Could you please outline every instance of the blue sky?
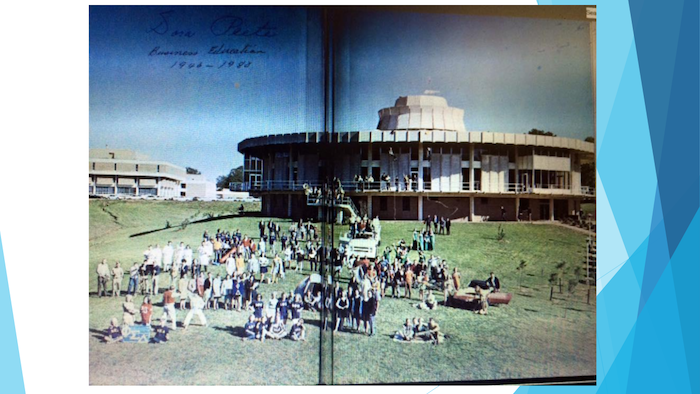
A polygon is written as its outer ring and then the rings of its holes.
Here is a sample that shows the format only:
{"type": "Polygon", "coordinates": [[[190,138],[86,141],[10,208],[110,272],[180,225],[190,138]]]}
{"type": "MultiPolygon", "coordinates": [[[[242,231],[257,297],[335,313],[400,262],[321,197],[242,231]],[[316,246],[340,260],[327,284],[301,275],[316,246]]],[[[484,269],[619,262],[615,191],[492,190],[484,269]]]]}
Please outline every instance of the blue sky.
{"type": "MultiPolygon", "coordinates": [[[[161,160],[200,169],[211,181],[243,162],[236,149],[240,140],[259,135],[322,130],[323,102],[320,14],[316,9],[258,7],[90,7],[90,146],[134,149],[161,160]],[[207,54],[213,46],[222,46],[236,50],[247,48],[265,52],[256,54],[207,54]],[[180,54],[149,55],[156,49],[180,54]],[[199,52],[191,57],[181,52],[199,52]]],[[[370,12],[344,14],[345,25],[339,27],[336,60],[335,130],[375,129],[378,109],[391,106],[399,95],[419,94],[426,89],[439,90],[452,106],[464,108],[466,129],[522,133],[534,127],[549,130],[559,135],[581,139],[593,134],[593,107],[587,22],[532,19],[370,12]]]]}

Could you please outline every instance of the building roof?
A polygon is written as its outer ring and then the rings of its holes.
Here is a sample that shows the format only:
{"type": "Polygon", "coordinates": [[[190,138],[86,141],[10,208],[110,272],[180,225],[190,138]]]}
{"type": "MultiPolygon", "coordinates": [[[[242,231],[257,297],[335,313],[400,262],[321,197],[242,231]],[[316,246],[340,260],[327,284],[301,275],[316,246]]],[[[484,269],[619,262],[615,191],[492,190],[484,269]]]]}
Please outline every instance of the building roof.
{"type": "MultiPolygon", "coordinates": [[[[589,153],[595,153],[595,144],[572,138],[482,131],[439,131],[427,130],[375,130],[333,133],[332,142],[339,143],[383,143],[411,143],[415,142],[434,143],[476,143],[559,148],[568,149],[589,153]]],[[[238,151],[242,153],[247,149],[263,147],[270,145],[311,144],[325,142],[324,133],[320,132],[302,132],[295,133],[271,135],[244,139],[238,146],[238,151]]]]}

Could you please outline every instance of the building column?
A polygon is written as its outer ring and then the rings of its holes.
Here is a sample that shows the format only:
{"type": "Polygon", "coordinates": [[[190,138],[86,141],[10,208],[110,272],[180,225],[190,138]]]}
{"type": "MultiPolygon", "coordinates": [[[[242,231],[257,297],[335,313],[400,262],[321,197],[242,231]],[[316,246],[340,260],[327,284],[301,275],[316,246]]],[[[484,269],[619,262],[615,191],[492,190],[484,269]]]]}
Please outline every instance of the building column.
{"type": "MultiPolygon", "coordinates": [[[[421,139],[418,144],[418,183],[417,187],[418,191],[424,191],[424,183],[423,158],[424,152],[423,143],[421,139]]],[[[418,136],[422,139],[422,136],[418,136]]],[[[418,205],[421,206],[423,205],[418,205]]]]}
{"type": "Polygon", "coordinates": [[[515,159],[515,169],[514,173],[515,175],[515,179],[510,181],[515,184],[515,192],[518,193],[521,191],[519,190],[520,184],[519,179],[518,158],[519,158],[518,153],[518,145],[514,146],[515,151],[514,155],[515,159]]]}
{"type": "Polygon", "coordinates": [[[416,218],[420,221],[422,221],[424,216],[423,213],[424,208],[423,207],[423,197],[424,196],[420,195],[418,197],[418,218],[416,218]]]}
{"type": "Polygon", "coordinates": [[[554,221],[554,200],[555,199],[551,198],[549,200],[549,206],[550,216],[549,220],[552,221],[554,221]]]}
{"type": "MultiPolygon", "coordinates": [[[[295,186],[291,186],[293,185],[293,165],[292,156],[293,158],[292,152],[293,148],[290,144],[289,152],[288,179],[290,187],[291,190],[295,190],[295,186]]],[[[291,196],[290,199],[290,207],[289,211],[291,212],[291,196]]],[[[291,213],[289,215],[291,218],[291,213]]]]}
{"type": "Polygon", "coordinates": [[[470,144],[469,149],[469,169],[470,167],[469,174],[469,191],[472,192],[474,191],[474,144],[470,144]]]}
{"type": "Polygon", "coordinates": [[[288,218],[291,218],[292,216],[292,194],[288,194],[287,197],[288,197],[288,201],[287,214],[288,218]]]}
{"type": "Polygon", "coordinates": [[[520,215],[519,217],[520,209],[520,197],[518,196],[516,196],[515,203],[515,217],[516,221],[519,221],[520,215]]]}
{"type": "Polygon", "coordinates": [[[368,195],[367,198],[367,206],[368,214],[367,212],[368,219],[372,219],[373,215],[372,206],[372,201],[373,197],[370,195],[368,195]]]}
{"type": "Polygon", "coordinates": [[[469,218],[470,222],[473,222],[474,220],[474,196],[470,196],[469,199],[470,208],[469,214],[469,218]]]}

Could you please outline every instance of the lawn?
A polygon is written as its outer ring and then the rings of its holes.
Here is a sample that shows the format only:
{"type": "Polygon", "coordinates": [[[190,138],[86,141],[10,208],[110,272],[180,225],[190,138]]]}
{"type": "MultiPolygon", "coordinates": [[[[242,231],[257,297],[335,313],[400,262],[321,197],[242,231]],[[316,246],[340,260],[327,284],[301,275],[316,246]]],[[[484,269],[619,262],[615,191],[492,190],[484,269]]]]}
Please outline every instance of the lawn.
{"type": "MultiPolygon", "coordinates": [[[[100,342],[99,335],[113,315],[121,319],[121,299],[90,297],[90,384],[171,385],[207,384],[216,385],[251,384],[317,384],[319,379],[319,348],[330,346],[335,349],[324,364],[324,374],[332,370],[333,382],[338,384],[425,381],[472,380],[584,375],[595,375],[595,299],[586,304],[586,285],[580,284],[569,294],[566,284],[585,257],[586,236],[559,226],[513,223],[504,224],[505,240],[497,241],[497,223],[453,223],[451,236],[437,236],[435,253],[462,271],[462,284],[474,278],[485,279],[491,270],[497,273],[505,290],[514,294],[510,305],[490,308],[488,315],[477,315],[463,310],[444,307],[428,312],[415,309],[417,291],[413,300],[382,299],[377,317],[378,337],[369,338],[349,331],[321,337],[318,314],[306,313],[309,340],[305,343],[295,343],[289,340],[261,343],[241,342],[237,336],[248,315],[244,313],[205,310],[210,328],[192,325],[186,332],[176,330],[169,343],[161,345],[120,344],[106,345],[100,342]],[[407,316],[434,317],[449,337],[441,346],[397,343],[389,339],[407,316]],[[550,275],[560,271],[564,280],[563,293],[557,286],[550,302],[550,275]],[[515,270],[522,259],[528,263],[522,274],[522,286],[517,285],[521,273],[515,270]],[[561,260],[566,262],[565,273],[555,267],[561,260]]],[[[214,202],[90,201],[90,237],[89,292],[96,291],[95,268],[100,259],[107,258],[111,268],[117,259],[127,266],[141,259],[143,250],[150,244],[185,241],[195,248],[205,230],[214,233],[218,229],[240,229],[244,233],[257,237],[257,217],[243,217],[236,215],[239,204],[214,202]]],[[[416,222],[383,222],[382,247],[403,237],[409,243],[416,222]]],[[[275,285],[263,285],[262,291],[267,299],[271,291],[291,290],[304,276],[289,272],[285,281],[275,285]]],[[[162,315],[161,299],[155,298],[154,317],[162,315]]],[[[259,210],[259,206],[247,205],[246,210],[259,210]]],[[[184,318],[184,312],[178,311],[179,322],[184,318]]],[[[135,301],[139,306],[143,296],[137,296],[135,301]]],[[[169,282],[161,279],[161,287],[169,282]]]]}

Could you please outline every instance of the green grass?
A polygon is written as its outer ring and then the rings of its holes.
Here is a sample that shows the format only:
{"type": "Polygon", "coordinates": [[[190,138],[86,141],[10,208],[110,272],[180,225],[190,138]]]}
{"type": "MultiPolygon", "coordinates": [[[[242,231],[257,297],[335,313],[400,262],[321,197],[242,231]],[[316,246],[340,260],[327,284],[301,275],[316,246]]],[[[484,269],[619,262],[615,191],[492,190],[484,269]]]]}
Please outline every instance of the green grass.
{"type": "MultiPolygon", "coordinates": [[[[377,317],[378,336],[371,338],[358,334],[342,332],[333,336],[332,364],[334,383],[365,383],[496,379],[582,375],[595,375],[595,298],[589,306],[585,301],[585,285],[579,285],[573,295],[569,295],[565,285],[562,295],[557,289],[551,302],[548,280],[558,262],[566,261],[569,268],[563,280],[573,277],[573,267],[585,259],[585,235],[558,226],[512,223],[505,224],[505,241],[496,241],[497,224],[454,223],[451,236],[437,236],[435,253],[462,272],[463,285],[475,278],[485,279],[492,270],[499,276],[505,291],[514,293],[510,305],[489,308],[489,315],[477,315],[464,310],[442,307],[430,312],[416,309],[417,291],[412,301],[383,298],[377,317]],[[389,338],[401,325],[406,317],[434,317],[449,337],[441,346],[396,343],[389,338]],[[521,259],[527,262],[520,289],[516,269],[521,259]]],[[[164,345],[102,344],[97,337],[112,316],[121,317],[121,299],[90,298],[90,384],[204,384],[221,385],[244,384],[314,384],[318,382],[320,336],[317,314],[303,316],[313,323],[308,326],[308,343],[290,342],[242,343],[230,330],[244,324],[247,313],[204,311],[211,323],[209,328],[195,326],[174,332],[169,343],[164,345]]],[[[194,202],[90,201],[90,292],[96,291],[95,267],[102,258],[107,258],[111,267],[117,259],[129,266],[140,258],[148,244],[185,241],[195,248],[205,230],[240,228],[243,233],[257,237],[257,217],[236,217],[178,227],[185,219],[192,221],[208,216],[219,217],[234,214],[240,204],[194,202]],[[164,228],[168,220],[172,228],[135,237],[130,235],[164,228]]],[[[410,244],[413,228],[421,225],[416,222],[383,222],[382,247],[403,237],[410,244]]],[[[275,285],[264,285],[262,291],[267,297],[272,290],[290,290],[303,278],[300,274],[288,273],[286,281],[275,285]]],[[[153,317],[162,315],[161,297],[157,297],[153,317]]],[[[247,206],[246,210],[257,210],[260,206],[247,206]]],[[[178,310],[179,322],[185,315],[178,310]]]]}

